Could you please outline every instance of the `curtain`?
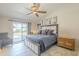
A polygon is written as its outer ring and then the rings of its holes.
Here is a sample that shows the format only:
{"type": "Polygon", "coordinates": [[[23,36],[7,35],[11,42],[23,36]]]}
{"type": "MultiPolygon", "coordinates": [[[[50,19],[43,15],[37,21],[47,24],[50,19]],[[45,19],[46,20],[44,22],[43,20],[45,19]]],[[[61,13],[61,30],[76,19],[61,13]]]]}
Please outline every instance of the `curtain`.
{"type": "Polygon", "coordinates": [[[31,24],[32,23],[28,22],[28,34],[32,33],[31,32],[31,24]]]}

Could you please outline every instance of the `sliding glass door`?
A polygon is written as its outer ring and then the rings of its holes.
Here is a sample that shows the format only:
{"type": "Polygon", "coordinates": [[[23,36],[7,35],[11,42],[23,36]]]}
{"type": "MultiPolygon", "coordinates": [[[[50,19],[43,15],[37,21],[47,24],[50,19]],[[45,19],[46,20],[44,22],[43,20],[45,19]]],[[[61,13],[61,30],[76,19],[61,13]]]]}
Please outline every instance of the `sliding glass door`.
{"type": "Polygon", "coordinates": [[[28,32],[27,29],[28,28],[26,23],[14,22],[13,23],[13,42],[16,43],[14,42],[19,42],[24,40],[26,35],[27,35],[28,32]]]}

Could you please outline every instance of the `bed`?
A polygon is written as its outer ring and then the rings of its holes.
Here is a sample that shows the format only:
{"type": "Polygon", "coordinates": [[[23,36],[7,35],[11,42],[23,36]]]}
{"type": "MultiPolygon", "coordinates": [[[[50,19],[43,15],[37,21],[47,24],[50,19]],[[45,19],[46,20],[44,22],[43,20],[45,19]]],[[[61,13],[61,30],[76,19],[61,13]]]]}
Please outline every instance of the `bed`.
{"type": "MultiPolygon", "coordinates": [[[[44,35],[40,34],[34,35],[27,35],[25,41],[25,45],[31,49],[32,51],[38,55],[42,55],[40,54],[45,51],[51,46],[56,43],[57,39],[58,34],[57,36],[58,32],[57,30],[58,30],[58,29],[56,30],[56,33],[55,33],[51,35],[44,35]]],[[[56,25],[49,25],[51,26],[58,26],[56,25]]],[[[58,28],[59,27],[55,27],[57,28],[58,28]]],[[[46,27],[45,25],[44,27],[46,27]]],[[[42,27],[43,27],[43,26],[42,25],[42,27]]]]}

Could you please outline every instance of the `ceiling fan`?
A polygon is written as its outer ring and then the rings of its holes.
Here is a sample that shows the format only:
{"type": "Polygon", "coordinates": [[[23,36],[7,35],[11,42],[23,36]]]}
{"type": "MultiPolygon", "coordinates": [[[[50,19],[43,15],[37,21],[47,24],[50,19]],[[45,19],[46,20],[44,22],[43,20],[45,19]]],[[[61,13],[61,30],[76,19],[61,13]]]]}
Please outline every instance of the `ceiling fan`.
{"type": "Polygon", "coordinates": [[[39,16],[38,12],[39,13],[43,13],[44,14],[48,12],[46,11],[39,10],[40,6],[40,4],[38,3],[33,3],[30,9],[29,8],[25,8],[27,9],[31,11],[31,12],[26,14],[26,15],[35,14],[38,18],[39,16]]]}

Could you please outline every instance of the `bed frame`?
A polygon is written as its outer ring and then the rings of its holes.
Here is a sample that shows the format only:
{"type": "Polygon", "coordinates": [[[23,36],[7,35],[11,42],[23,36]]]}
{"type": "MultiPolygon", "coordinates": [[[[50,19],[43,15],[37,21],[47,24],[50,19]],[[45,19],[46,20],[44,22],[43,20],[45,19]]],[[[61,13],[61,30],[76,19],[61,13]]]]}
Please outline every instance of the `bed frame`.
{"type": "MultiPolygon", "coordinates": [[[[29,48],[36,54],[39,56],[41,55],[40,46],[40,44],[32,41],[30,40],[26,40],[25,38],[25,45],[29,48]]],[[[50,25],[42,25],[41,28],[44,27],[55,26],[56,27],[56,31],[57,37],[58,39],[58,24],[54,24],[50,25]]]]}

